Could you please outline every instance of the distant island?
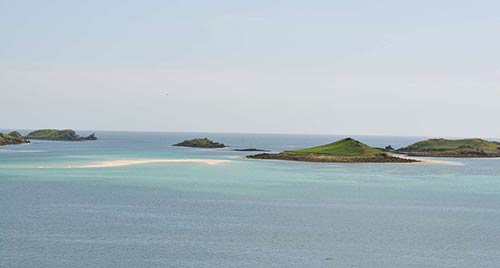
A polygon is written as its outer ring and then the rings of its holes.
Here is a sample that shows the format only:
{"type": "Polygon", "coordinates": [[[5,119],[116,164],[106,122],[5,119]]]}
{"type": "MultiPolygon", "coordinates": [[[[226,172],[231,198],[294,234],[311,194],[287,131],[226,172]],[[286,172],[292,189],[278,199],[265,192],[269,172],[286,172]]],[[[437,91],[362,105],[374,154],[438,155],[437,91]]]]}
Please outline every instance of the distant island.
{"type": "Polygon", "coordinates": [[[232,151],[245,152],[266,152],[270,150],[268,150],[253,148],[245,148],[243,149],[235,149],[232,151]]]}
{"type": "Polygon", "coordinates": [[[464,158],[485,157],[500,157],[500,143],[481,139],[460,139],[456,140],[444,139],[430,139],[418,142],[406,147],[396,150],[397,153],[403,153],[409,156],[434,157],[453,157],[457,158],[460,157],[464,158]]]}
{"type": "Polygon", "coordinates": [[[0,146],[5,145],[13,145],[18,144],[29,143],[29,140],[25,139],[19,132],[15,131],[5,134],[0,133],[0,146]]]}
{"type": "Polygon", "coordinates": [[[215,142],[205,137],[204,139],[198,138],[184,141],[173,145],[174,146],[190,147],[197,148],[224,148],[226,147],[223,143],[215,142]]]}
{"type": "Polygon", "coordinates": [[[255,155],[247,156],[247,158],[254,159],[288,160],[293,161],[318,162],[364,163],[406,163],[419,162],[418,160],[405,158],[394,156],[379,149],[371,147],[365,144],[351,138],[347,138],[342,140],[321,146],[297,150],[287,151],[275,154],[264,153],[255,155]]]}
{"type": "Polygon", "coordinates": [[[64,141],[77,141],[94,140],[98,140],[94,133],[88,136],[84,137],[77,135],[75,131],[70,129],[63,130],[49,129],[40,129],[42,130],[37,130],[29,133],[25,138],[30,139],[37,140],[41,140],[64,141]]]}

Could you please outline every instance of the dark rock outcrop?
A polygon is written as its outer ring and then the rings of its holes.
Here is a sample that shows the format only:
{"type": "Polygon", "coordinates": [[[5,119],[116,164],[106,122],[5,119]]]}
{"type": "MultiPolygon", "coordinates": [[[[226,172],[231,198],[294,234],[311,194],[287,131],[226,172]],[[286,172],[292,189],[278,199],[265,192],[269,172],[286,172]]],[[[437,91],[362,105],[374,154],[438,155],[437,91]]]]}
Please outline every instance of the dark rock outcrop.
{"type": "Polygon", "coordinates": [[[225,148],[226,146],[222,143],[212,141],[205,137],[206,138],[200,139],[202,138],[193,139],[184,141],[173,145],[174,146],[190,147],[197,148],[225,148]]]}
{"type": "Polygon", "coordinates": [[[92,133],[92,134],[86,137],[82,137],[83,140],[97,140],[97,138],[95,134],[96,133],[92,133]]]}

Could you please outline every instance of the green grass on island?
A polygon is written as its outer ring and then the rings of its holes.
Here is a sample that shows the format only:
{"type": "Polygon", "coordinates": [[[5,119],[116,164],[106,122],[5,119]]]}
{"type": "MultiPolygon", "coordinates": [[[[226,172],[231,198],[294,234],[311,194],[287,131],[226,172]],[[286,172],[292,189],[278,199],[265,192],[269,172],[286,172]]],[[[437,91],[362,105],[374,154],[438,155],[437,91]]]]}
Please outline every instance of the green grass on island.
{"type": "Polygon", "coordinates": [[[7,134],[4,134],[0,133],[0,146],[3,145],[11,145],[18,144],[29,143],[29,141],[22,137],[22,136],[19,132],[15,131],[14,131],[7,134]]]}
{"type": "Polygon", "coordinates": [[[368,156],[380,154],[385,154],[385,152],[379,149],[374,148],[367,145],[351,138],[347,138],[345,139],[328,144],[299,150],[285,151],[285,153],[304,154],[313,154],[333,156],[351,157],[368,156]]]}
{"type": "Polygon", "coordinates": [[[276,154],[269,154],[267,153],[250,156],[247,158],[258,159],[264,159],[287,160],[295,161],[318,162],[418,162],[415,160],[402,158],[390,155],[382,150],[374,148],[351,138],[347,138],[345,139],[328,144],[304,149],[286,151],[276,154]]]}
{"type": "Polygon", "coordinates": [[[481,139],[459,139],[455,140],[445,139],[430,139],[415,143],[409,146],[397,150],[397,151],[413,156],[448,157],[500,157],[500,143],[481,139]]]}
{"type": "Polygon", "coordinates": [[[206,138],[199,138],[188,140],[186,140],[180,143],[174,144],[173,146],[191,147],[196,148],[222,148],[226,147],[223,143],[215,142],[205,137],[206,138]]]}
{"type": "Polygon", "coordinates": [[[29,133],[25,138],[32,139],[45,140],[68,141],[73,141],[92,140],[96,140],[95,134],[92,134],[86,137],[82,137],[76,134],[75,130],[68,129],[64,130],[50,129],[40,129],[42,130],[37,130],[29,133]]]}

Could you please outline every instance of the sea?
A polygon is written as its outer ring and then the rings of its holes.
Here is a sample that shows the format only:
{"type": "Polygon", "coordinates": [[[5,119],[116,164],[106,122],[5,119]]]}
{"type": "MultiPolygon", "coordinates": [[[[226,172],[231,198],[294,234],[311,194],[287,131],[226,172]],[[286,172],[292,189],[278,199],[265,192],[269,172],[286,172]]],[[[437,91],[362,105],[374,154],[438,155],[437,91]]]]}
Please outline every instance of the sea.
{"type": "MultiPolygon", "coordinates": [[[[82,142],[34,141],[28,145],[0,146],[0,267],[5,268],[91,268],[211,267],[216,268],[246,267],[250,268],[295,267],[421,268],[434,267],[461,268],[500,268],[500,159],[440,159],[454,164],[344,163],[310,163],[245,159],[251,152],[235,152],[239,148],[255,148],[279,151],[324,144],[346,137],[331,135],[232,134],[204,133],[112,132],[96,132],[99,140],[82,142]],[[207,137],[230,146],[223,149],[198,149],[172,146],[172,144],[195,137],[207,137]]],[[[372,146],[406,146],[424,137],[352,136],[372,146]]]]}

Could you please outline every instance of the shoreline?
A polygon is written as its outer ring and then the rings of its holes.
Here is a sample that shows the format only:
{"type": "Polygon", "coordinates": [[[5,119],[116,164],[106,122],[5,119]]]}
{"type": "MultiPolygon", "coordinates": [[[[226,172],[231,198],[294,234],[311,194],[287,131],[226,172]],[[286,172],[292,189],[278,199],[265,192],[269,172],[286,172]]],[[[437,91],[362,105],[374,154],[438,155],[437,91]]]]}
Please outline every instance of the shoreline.
{"type": "Polygon", "coordinates": [[[321,154],[305,153],[282,152],[277,154],[269,153],[264,153],[253,155],[246,156],[246,158],[254,159],[271,160],[283,160],[301,162],[335,163],[407,163],[418,162],[419,160],[408,158],[401,157],[384,153],[380,154],[372,154],[356,156],[336,156],[321,154]]]}
{"type": "Polygon", "coordinates": [[[355,161],[349,162],[345,161],[343,162],[339,161],[335,162],[331,161],[332,162],[322,161],[305,161],[289,159],[284,159],[270,158],[266,159],[262,158],[255,158],[244,156],[241,158],[248,160],[252,160],[256,161],[260,160],[269,161],[274,161],[278,162],[282,161],[289,162],[315,163],[322,164],[332,164],[330,163],[339,164],[396,164],[419,165],[434,165],[457,166],[464,166],[463,163],[445,160],[431,159],[426,159],[411,157],[406,155],[398,154],[390,154],[391,157],[403,159],[409,161],[377,162],[362,161],[356,162],[355,161]]]}

